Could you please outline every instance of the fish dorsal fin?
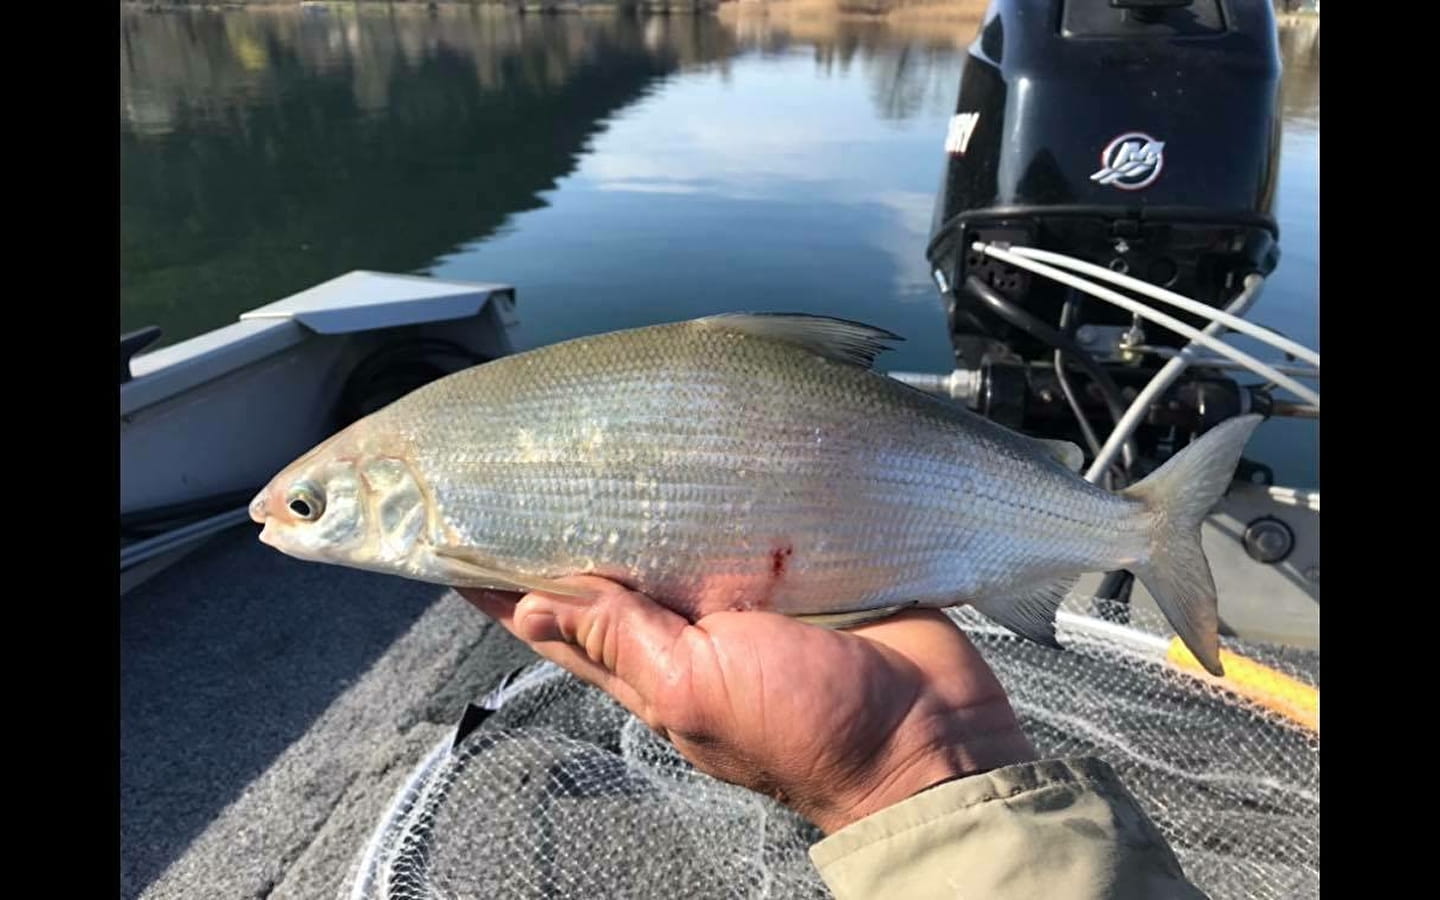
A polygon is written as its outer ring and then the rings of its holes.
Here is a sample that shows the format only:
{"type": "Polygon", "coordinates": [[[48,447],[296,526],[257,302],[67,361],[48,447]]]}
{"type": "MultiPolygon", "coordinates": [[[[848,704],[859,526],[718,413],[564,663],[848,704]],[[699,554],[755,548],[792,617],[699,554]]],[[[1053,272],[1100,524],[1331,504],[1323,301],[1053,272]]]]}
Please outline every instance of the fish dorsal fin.
{"type": "Polygon", "coordinates": [[[1069,441],[1045,439],[1035,439],[1043,451],[1058,461],[1068,469],[1076,473],[1080,472],[1084,463],[1084,453],[1079,446],[1069,441]]]}
{"type": "Polygon", "coordinates": [[[880,328],[842,319],[798,313],[734,313],[712,316],[697,320],[700,325],[787,343],[804,348],[831,360],[869,368],[878,354],[888,349],[888,342],[903,341],[902,337],[880,328]]]}

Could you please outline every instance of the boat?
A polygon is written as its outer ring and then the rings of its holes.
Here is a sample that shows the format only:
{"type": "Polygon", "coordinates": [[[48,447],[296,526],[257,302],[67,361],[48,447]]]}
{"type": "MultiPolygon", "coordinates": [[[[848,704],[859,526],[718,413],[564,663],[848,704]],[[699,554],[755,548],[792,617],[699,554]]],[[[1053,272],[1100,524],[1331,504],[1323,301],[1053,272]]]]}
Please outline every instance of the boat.
{"type": "MultiPolygon", "coordinates": [[[[631,896],[673,890],[693,895],[825,896],[804,851],[817,832],[776,803],[694,773],[673,749],[604,696],[529,654],[449,592],[390,577],[301,563],[262,549],[240,531],[250,495],[285,463],[362,414],[446,372],[512,352],[516,287],[357,271],[246,313],[235,324],[151,353],[137,354],[150,332],[121,339],[122,604],[147,604],[125,639],[157,659],[162,649],[215,641],[216,673],[175,673],[201,681],[199,706],[173,734],[156,724],[167,697],[128,691],[122,793],[178,794],[202,810],[146,870],[153,893],[181,895],[202,882],[220,893],[343,894],[355,899],[448,896],[631,896]],[[220,772],[196,762],[188,742],[221,741],[239,761],[220,772]],[[273,720],[292,722],[278,737],[262,740],[273,720]],[[289,666],[271,675],[271,655],[289,666]]],[[[1023,432],[1086,448],[1085,477],[1116,489],[1139,479],[1218,422],[1243,412],[1319,418],[1319,354],[1245,320],[1278,259],[1279,235],[1272,218],[1278,61],[1271,4],[1196,2],[993,0],[962,74],[929,258],[957,362],[951,371],[888,373],[1023,432]],[[1100,57],[1147,74],[1143,84],[1076,80],[1100,57]],[[1264,361],[1221,340],[1235,331],[1264,342],[1284,358],[1264,361]]],[[[1041,753],[1103,755],[1151,811],[1191,877],[1214,897],[1307,896],[1318,888],[1319,490],[1274,484],[1266,466],[1247,460],[1204,526],[1203,542],[1218,588],[1227,676],[1211,677],[1184,651],[1142,586],[1122,573],[1093,573],[1072,591],[1057,622],[1061,652],[1026,642],[963,608],[952,613],[999,675],[1041,753]]],[[[191,816],[185,802],[170,800],[166,813],[191,816]]]]}
{"type": "MultiPolygon", "coordinates": [[[[120,589],[123,594],[178,560],[205,539],[248,522],[247,503],[273,473],[341,427],[431,379],[513,352],[508,330],[515,324],[515,287],[503,284],[470,284],[357,270],[242,314],[237,322],[150,353],[134,353],[158,332],[153,328],[122,337],[120,423],[122,548],[120,589]]],[[[1207,522],[1202,541],[1215,573],[1226,634],[1311,649],[1319,645],[1319,490],[1237,481],[1207,522]]],[[[965,402],[971,373],[960,370],[945,374],[893,372],[894,378],[965,402]]],[[[1093,593],[1100,589],[1099,575],[1084,578],[1076,590],[1093,593]]],[[[1155,608],[1144,586],[1135,585],[1133,602],[1155,608]]]]}
{"type": "MultiPolygon", "coordinates": [[[[457,600],[431,600],[419,623],[421,645],[478,691],[450,699],[444,724],[431,723],[429,747],[391,742],[395,721],[370,707],[410,678],[437,689],[435,668],[403,640],[255,778],[166,871],[160,883],[169,889],[226,879],[234,840],[262,814],[266,831],[315,842],[332,860],[294,862],[279,845],[259,860],[343,872],[349,898],[504,895],[517,879],[583,877],[576,897],[640,891],[650,879],[680,876],[646,867],[689,854],[644,828],[622,860],[552,858],[555,842],[485,818],[516,804],[558,828],[585,829],[598,816],[634,814],[656,804],[728,828],[707,839],[732,848],[751,832],[790,847],[790,856],[770,860],[764,878],[793,880],[781,896],[810,896],[802,841],[814,838],[803,824],[697,777],[677,756],[596,694],[551,665],[515,660],[512,642],[457,600]],[[343,758],[348,780],[316,802],[286,786],[296,768],[312,780],[336,765],[343,758]],[[378,741],[387,777],[369,785],[365,758],[342,753],[346,741],[378,741]],[[308,821],[318,802],[332,818],[342,800],[365,811],[343,825],[308,821]],[[539,795],[522,785],[533,766],[548,772],[539,795]],[[522,851],[523,871],[493,855],[522,851]],[[494,852],[456,861],[478,841],[494,852]]],[[[269,612],[240,615],[227,628],[298,615],[277,631],[283,641],[323,640],[332,632],[325,621],[351,604],[379,606],[400,590],[389,577],[353,572],[334,576],[334,590],[245,569],[256,550],[245,505],[269,475],[343,425],[437,376],[513,352],[516,287],[354,271],[244,314],[237,323],[148,354],[130,356],[136,337],[121,348],[122,515],[121,595],[165,574],[168,582],[149,602],[172,609],[213,594],[212,572],[241,572],[231,591],[264,596],[269,612]],[[189,555],[215,544],[208,561],[187,569],[189,555]]],[[[1144,799],[1167,795],[1188,774],[1170,743],[1216,728],[1216,741],[1199,764],[1207,780],[1217,752],[1229,767],[1244,759],[1251,770],[1231,773],[1239,783],[1267,783],[1268,816],[1307,836],[1319,804],[1310,794],[1318,735],[1319,491],[1237,480],[1204,525],[1203,542],[1218,588],[1229,680],[1208,679],[1172,636],[1142,584],[1116,586],[1101,572],[1081,580],[1060,615],[1057,632],[1068,651],[1058,657],[960,610],[956,616],[1008,684],[1028,727],[1053,726],[1073,753],[1077,736],[1100,734],[1095,752],[1150,753],[1167,778],[1147,786],[1147,766],[1116,766],[1144,799]],[[1273,772],[1286,747],[1304,770],[1291,782],[1273,772]],[[1148,719],[1143,725],[1108,721],[1138,700],[1148,719]],[[1044,703],[1057,678],[1066,685],[1065,710],[1044,703]],[[1178,686],[1160,672],[1183,672],[1190,687],[1178,686]]],[[[1276,853],[1275,839],[1262,829],[1256,846],[1210,871],[1211,857],[1180,856],[1214,896],[1269,896],[1230,890],[1255,859],[1276,853]]],[[[977,373],[958,368],[950,373],[888,373],[900,380],[968,403],[979,398],[977,373]]],[[[1195,842],[1245,827],[1225,818],[1257,798],[1221,793],[1195,842]]],[[[1271,873],[1282,891],[1306,892],[1317,874],[1314,862],[1303,857],[1271,873]]],[[[265,550],[273,564],[298,575],[305,564],[265,550]]],[[[1193,819],[1177,825],[1160,818],[1169,836],[1185,835],[1193,819]]],[[[417,693],[404,720],[433,703],[417,693]]],[[[715,871],[685,871],[703,884],[715,871]]]]}
{"type": "Polygon", "coordinates": [[[235,323],[151,352],[141,352],[161,335],[153,326],[122,336],[120,344],[121,590],[123,594],[217,533],[249,520],[245,506],[275,472],[334,431],[428,381],[513,352],[508,330],[514,323],[515,288],[502,284],[468,284],[408,275],[353,271],[243,313],[235,323]]]}

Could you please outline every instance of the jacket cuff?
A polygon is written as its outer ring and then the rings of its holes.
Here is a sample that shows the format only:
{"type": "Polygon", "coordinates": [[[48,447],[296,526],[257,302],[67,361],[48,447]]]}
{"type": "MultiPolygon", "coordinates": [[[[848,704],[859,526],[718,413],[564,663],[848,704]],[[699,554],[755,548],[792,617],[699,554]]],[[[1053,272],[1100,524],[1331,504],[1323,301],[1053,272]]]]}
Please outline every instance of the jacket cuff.
{"type": "Polygon", "coordinates": [[[1127,896],[1204,897],[1187,882],[1173,852],[1106,763],[1094,758],[1029,762],[941,784],[848,826],[811,847],[809,856],[838,900],[880,897],[1123,897],[1127,896]]]}

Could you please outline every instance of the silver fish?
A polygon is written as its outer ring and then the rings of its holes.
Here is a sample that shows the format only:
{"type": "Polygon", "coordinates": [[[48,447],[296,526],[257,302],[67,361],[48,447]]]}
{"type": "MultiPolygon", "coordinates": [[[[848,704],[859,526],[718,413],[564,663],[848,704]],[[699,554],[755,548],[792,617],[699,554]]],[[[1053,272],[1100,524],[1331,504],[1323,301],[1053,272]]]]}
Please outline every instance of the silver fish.
{"type": "Polygon", "coordinates": [[[856,323],[803,315],[732,314],[582,338],[501,359],[439,379],[338,433],[279,473],[250,505],[263,541],[295,557],[385,572],[444,585],[578,593],[554,579],[590,572],[640,590],[692,619],[724,609],[768,609],[840,628],[913,606],[969,604],[1021,635],[1053,645],[1056,607],[1080,573],[1128,569],[1146,585],[1177,632],[1209,671],[1220,674],[1215,587],[1200,542],[1200,523],[1227,486],[1259,415],[1232,419],[1211,430],[1140,483],[1113,494],[1079,478],[1077,446],[1023,437],[948,401],[914,390],[869,368],[895,334],[856,323]]]}

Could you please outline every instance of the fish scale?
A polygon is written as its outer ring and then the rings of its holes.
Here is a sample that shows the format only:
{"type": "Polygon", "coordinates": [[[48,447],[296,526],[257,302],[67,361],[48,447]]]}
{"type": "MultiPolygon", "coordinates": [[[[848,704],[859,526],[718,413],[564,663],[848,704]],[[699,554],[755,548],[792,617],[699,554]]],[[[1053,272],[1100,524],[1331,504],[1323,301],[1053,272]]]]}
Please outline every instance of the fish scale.
{"type": "MultiPolygon", "coordinates": [[[[806,599],[849,583],[875,585],[869,594],[847,598],[856,609],[912,595],[924,602],[945,602],[1027,565],[1034,554],[1018,544],[1010,513],[1046,478],[1065,479],[1046,459],[1033,460],[993,439],[964,458],[962,437],[926,397],[872,373],[812,357],[800,359],[785,345],[681,326],[671,328],[671,341],[629,332],[591,341],[583,352],[552,361],[539,350],[509,378],[457,380],[434,386],[434,407],[458,412],[439,433],[432,423],[417,457],[419,467],[450,473],[435,489],[445,523],[500,568],[548,578],[587,568],[619,575],[636,587],[689,608],[684,596],[664,597],[719,570],[758,577],[765,592],[776,548],[794,551],[786,562],[788,590],[754,597],[748,583],[731,596],[706,597],[699,608],[771,605],[801,613],[829,611],[806,605],[806,599]],[[671,540],[658,568],[635,570],[632,552],[648,519],[640,504],[665,499],[663,493],[634,488],[635,481],[661,469],[671,474],[665,489],[698,504],[658,523],[671,540]],[[972,560],[958,553],[976,526],[1005,538],[988,542],[989,553],[972,560]],[[456,452],[467,443],[458,433],[481,410],[487,451],[456,452]],[[591,523],[586,540],[571,544],[542,523],[583,521],[591,523]],[[964,481],[989,487],[986,501],[967,514],[964,481]],[[811,559],[816,534],[825,534],[828,553],[811,559]],[[529,500],[522,514],[512,510],[519,496],[529,500]],[[697,400],[714,406],[695,416],[697,400]],[[860,527],[835,529],[837,520],[860,527]],[[522,518],[542,527],[520,527],[522,518]]],[[[1098,504],[1117,504],[1112,494],[1091,492],[1098,504]]],[[[401,420],[392,427],[417,434],[421,427],[401,420]]],[[[1025,538],[1051,541],[1031,528],[1025,538]]]]}
{"type": "Polygon", "coordinates": [[[1057,591],[1081,572],[1133,567],[1144,580],[1176,583],[1151,592],[1212,596],[1177,600],[1166,610],[1182,634],[1208,654],[1213,626],[1213,584],[1198,547],[1198,506],[1215,501],[1253,423],[1176,457],[1177,468],[1116,495],[1088,483],[1059,461],[1079,452],[1016,434],[963,408],[873,372],[868,364],[893,335],[855,323],[805,316],[730,315],[582,338],[488,363],[431,383],[359,422],[279,474],[251,508],[268,542],[295,555],[450,584],[546,588],[565,575],[591,573],[614,578],[694,618],[725,609],[770,609],[792,615],[866,617],[914,604],[938,606],[967,602],[1028,636],[1051,639],[1057,591]],[[378,535],[376,487],[357,484],[354,468],[402,459],[412,478],[396,480],[400,501],[423,504],[425,527],[417,533],[378,535]],[[339,505],[358,521],[326,525],[325,493],[356,491],[369,502],[339,505]],[[317,522],[298,521],[289,504],[298,491],[320,508],[317,522]],[[1164,558],[1171,537],[1181,557],[1172,567],[1164,558]]]}

